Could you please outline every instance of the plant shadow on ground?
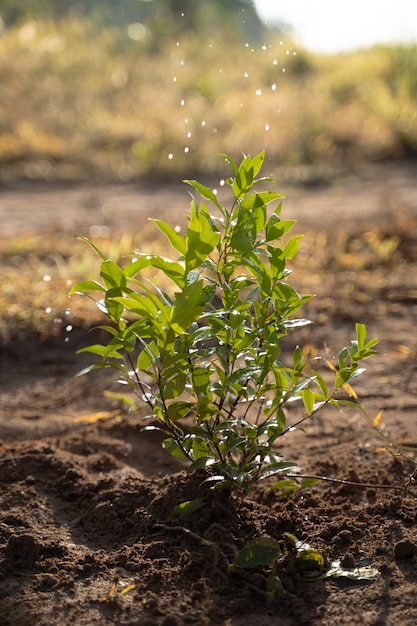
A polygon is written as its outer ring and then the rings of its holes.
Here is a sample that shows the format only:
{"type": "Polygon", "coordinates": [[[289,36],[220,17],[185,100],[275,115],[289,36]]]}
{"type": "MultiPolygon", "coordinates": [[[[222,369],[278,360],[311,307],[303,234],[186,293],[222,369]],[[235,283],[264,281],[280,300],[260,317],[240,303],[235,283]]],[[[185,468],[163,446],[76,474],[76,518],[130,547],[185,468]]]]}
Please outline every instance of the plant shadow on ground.
{"type": "MultiPolygon", "coordinates": [[[[60,335],[41,344],[34,337],[12,342],[2,348],[0,374],[2,443],[0,462],[1,505],[0,524],[0,624],[110,624],[143,625],[216,624],[245,625],[284,624],[416,624],[417,616],[414,600],[417,578],[415,530],[417,503],[412,486],[405,494],[401,488],[415,467],[411,461],[376,450],[386,444],[362,414],[335,411],[308,425],[305,434],[298,430],[283,445],[283,452],[296,459],[305,472],[396,489],[320,483],[281,500],[263,484],[254,489],[250,499],[241,500],[222,491],[210,491],[201,486],[201,474],[186,475],[181,461],[170,458],[161,448],[158,433],[140,433],[142,414],[119,417],[119,406],[103,396],[103,389],[117,390],[113,374],[97,372],[88,379],[73,379],[88,357],[75,357],[75,349],[92,341],[83,330],[74,330],[67,344],[60,335]],[[283,542],[287,532],[322,552],[330,561],[340,559],[345,567],[371,566],[379,570],[377,579],[361,583],[336,579],[305,581],[296,568],[289,549],[277,564],[286,594],[270,603],[265,598],[261,571],[253,570],[248,581],[227,574],[223,554],[230,562],[246,542],[265,535],[283,542]],[[173,508],[186,500],[204,500],[205,506],[185,517],[174,517],[173,508]]],[[[362,218],[345,247],[364,261],[350,280],[355,289],[346,287],[347,251],[341,259],[330,255],[315,229],[310,230],[306,265],[317,259],[315,285],[301,285],[319,293],[307,315],[318,323],[290,338],[289,354],[295,341],[321,353],[327,344],[330,354],[351,337],[355,321],[367,321],[371,334],[381,337],[381,354],[370,364],[366,381],[354,387],[373,417],[383,408],[383,432],[399,443],[417,444],[417,430],[411,420],[417,407],[415,316],[417,234],[393,212],[376,225],[362,218]],[[383,242],[395,236],[398,240],[389,259],[381,259],[383,242]],[[381,233],[367,245],[357,246],[367,232],[381,233]]],[[[340,236],[334,231],[326,233],[329,238],[340,236]]]]}

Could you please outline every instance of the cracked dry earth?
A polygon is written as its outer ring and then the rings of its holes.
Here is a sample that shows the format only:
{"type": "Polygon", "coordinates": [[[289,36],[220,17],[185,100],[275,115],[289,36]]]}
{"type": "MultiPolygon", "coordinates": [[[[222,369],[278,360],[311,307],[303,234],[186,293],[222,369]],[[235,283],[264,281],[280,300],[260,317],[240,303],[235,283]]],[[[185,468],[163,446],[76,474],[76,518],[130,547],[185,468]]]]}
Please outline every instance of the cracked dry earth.
{"type": "MultiPolygon", "coordinates": [[[[283,500],[261,483],[247,500],[202,487],[202,474],[187,475],[184,466],[161,450],[158,434],[140,432],[144,417],[139,413],[126,416],[102,392],[118,389],[111,373],[101,371],[79,379],[74,376],[88,360],[74,351],[93,339],[82,329],[75,329],[66,342],[63,335],[43,341],[31,336],[3,343],[0,358],[0,626],[124,625],[177,626],[184,624],[241,626],[361,624],[367,626],[414,626],[417,622],[417,491],[412,480],[417,442],[417,219],[416,166],[402,168],[380,168],[325,189],[284,191],[290,200],[284,206],[285,216],[298,218],[300,232],[313,233],[319,228],[335,238],[340,229],[370,230],[378,220],[395,229],[402,214],[408,217],[401,229],[395,259],[386,270],[385,280],[356,277],[348,299],[343,285],[352,278],[329,267],[328,280],[312,286],[320,294],[307,315],[318,322],[292,337],[284,351],[297,343],[335,352],[353,337],[355,320],[367,323],[369,336],[379,336],[381,354],[370,361],[366,375],[354,387],[372,417],[383,409],[382,432],[398,445],[397,454],[379,451],[386,443],[363,415],[353,411],[329,412],[302,431],[290,432],[281,445],[286,457],[299,462],[305,472],[369,486],[320,482],[283,500]],[[307,581],[296,570],[291,549],[276,563],[285,594],[267,603],[262,572],[254,570],[247,581],[227,574],[223,556],[232,561],[237,551],[250,540],[267,536],[282,542],[288,532],[320,551],[330,562],[339,558],[346,568],[370,566],[379,571],[374,580],[355,582],[343,578],[307,581]],[[203,508],[182,519],[172,513],[177,504],[194,498],[206,502],[203,508]],[[101,412],[106,419],[87,421],[101,412]]],[[[36,232],[48,227],[55,206],[56,229],[78,232],[106,218],[108,225],[140,224],[150,213],[167,218],[188,205],[187,192],[180,188],[10,189],[0,192],[0,218],[7,214],[7,236],[14,236],[17,223],[36,232]]]]}

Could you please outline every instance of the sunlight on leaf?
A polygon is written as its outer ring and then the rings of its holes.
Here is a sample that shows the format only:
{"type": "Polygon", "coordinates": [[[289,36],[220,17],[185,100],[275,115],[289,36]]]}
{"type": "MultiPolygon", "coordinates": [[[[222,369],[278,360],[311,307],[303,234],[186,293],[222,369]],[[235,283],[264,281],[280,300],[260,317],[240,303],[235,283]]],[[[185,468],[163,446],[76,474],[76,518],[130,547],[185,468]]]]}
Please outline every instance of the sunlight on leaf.
{"type": "Polygon", "coordinates": [[[279,543],[274,539],[267,537],[262,537],[246,544],[239,552],[233,564],[242,569],[248,569],[270,565],[273,561],[282,555],[281,549],[279,543]]]}

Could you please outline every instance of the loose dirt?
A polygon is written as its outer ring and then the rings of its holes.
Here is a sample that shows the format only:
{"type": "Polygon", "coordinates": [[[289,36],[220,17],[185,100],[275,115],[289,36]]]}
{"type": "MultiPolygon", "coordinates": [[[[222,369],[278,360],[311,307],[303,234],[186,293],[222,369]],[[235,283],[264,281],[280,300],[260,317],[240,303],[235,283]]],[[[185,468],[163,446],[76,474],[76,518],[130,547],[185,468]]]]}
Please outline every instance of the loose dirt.
{"type": "MultiPolygon", "coordinates": [[[[359,412],[331,410],[315,421],[283,438],[283,455],[300,463],[304,473],[350,481],[346,484],[322,481],[283,500],[262,483],[247,500],[202,486],[203,474],[187,474],[183,465],[161,450],[159,434],[142,431],[144,413],[124,414],[120,406],[102,392],[120,390],[111,372],[96,372],[81,378],[74,375],[90,361],[85,355],[75,355],[76,350],[94,339],[83,328],[42,341],[31,335],[0,346],[0,626],[105,624],[178,626],[184,624],[241,626],[362,624],[366,626],[414,626],[417,622],[417,559],[415,466],[417,394],[417,210],[416,165],[382,165],[336,180],[331,186],[300,188],[277,184],[285,195],[284,216],[299,219],[298,228],[310,242],[318,232],[326,233],[329,249],[341,233],[371,232],[376,225],[397,235],[395,255],[384,265],[333,271],[331,252],[326,277],[308,276],[312,258],[305,258],[303,283],[319,294],[307,315],[317,322],[285,342],[283,360],[297,343],[331,355],[353,338],[355,321],[367,323],[369,336],[379,336],[381,354],[370,361],[366,375],[354,386],[369,413],[369,419],[359,412]],[[227,573],[226,565],[249,540],[267,536],[281,542],[283,553],[276,566],[285,592],[280,598],[268,602],[262,570],[254,570],[247,580],[227,573]],[[295,554],[284,537],[288,532],[320,551],[329,562],[339,559],[346,568],[369,566],[379,571],[374,580],[355,582],[344,578],[306,581],[295,567],[295,554]],[[186,517],[174,517],[174,506],[192,499],[203,500],[206,506],[186,517]],[[383,453],[386,436],[399,446],[383,453]],[[370,423],[383,410],[379,433],[370,423]]],[[[92,227],[104,227],[113,232],[139,228],[149,216],[172,220],[187,210],[188,198],[185,186],[54,187],[24,186],[0,191],[0,213],[3,237],[54,230],[88,235],[92,227]]]]}

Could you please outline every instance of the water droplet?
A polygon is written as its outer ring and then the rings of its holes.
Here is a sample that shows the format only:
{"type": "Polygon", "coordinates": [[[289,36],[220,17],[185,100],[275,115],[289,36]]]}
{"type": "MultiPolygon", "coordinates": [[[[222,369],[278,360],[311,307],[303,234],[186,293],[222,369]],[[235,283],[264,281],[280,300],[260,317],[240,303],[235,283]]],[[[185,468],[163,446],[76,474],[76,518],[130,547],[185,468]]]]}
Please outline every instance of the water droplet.
{"type": "Polygon", "coordinates": [[[212,190],[214,195],[217,195],[218,192],[217,189],[213,188],[215,189],[212,190]]]}
{"type": "Polygon", "coordinates": [[[276,91],[277,87],[276,83],[273,83],[271,86],[271,90],[274,91],[276,91]]]}
{"type": "Polygon", "coordinates": [[[181,232],[181,227],[180,225],[176,225],[174,229],[177,233],[181,232]]]}
{"type": "Polygon", "coordinates": [[[245,72],[244,75],[245,78],[248,78],[249,76],[248,72],[245,72]]]}
{"type": "Polygon", "coordinates": [[[278,65],[278,60],[276,59],[273,60],[273,65],[278,65]]]}
{"type": "Polygon", "coordinates": [[[206,121],[203,120],[201,123],[201,125],[203,128],[206,124],[206,121]]]}
{"type": "Polygon", "coordinates": [[[180,46],[180,42],[178,41],[176,44],[177,48],[178,47],[180,46]]]}
{"type": "Polygon", "coordinates": [[[52,312],[52,308],[48,306],[47,308],[46,306],[45,313],[50,314],[52,312]]]}
{"type": "Polygon", "coordinates": [[[174,155],[171,153],[168,154],[168,159],[171,160],[174,158],[174,155]]]}
{"type": "Polygon", "coordinates": [[[270,130],[270,126],[267,122],[265,125],[265,131],[269,131],[270,130]]]}
{"type": "Polygon", "coordinates": [[[184,60],[181,60],[180,65],[180,66],[184,66],[184,60]]]}
{"type": "Polygon", "coordinates": [[[286,68],[283,68],[282,71],[284,74],[286,72],[286,68]]]}
{"type": "Polygon", "coordinates": [[[187,133],[187,138],[190,138],[192,135],[192,133],[190,132],[187,133]]]}
{"type": "Polygon", "coordinates": [[[71,311],[68,307],[65,311],[65,315],[70,315],[71,313],[71,311]]]}
{"type": "Polygon", "coordinates": [[[52,279],[52,277],[51,276],[46,274],[46,275],[43,276],[43,280],[46,282],[50,282],[52,279]]]}
{"type": "Polygon", "coordinates": [[[132,167],[126,164],[125,164],[121,166],[120,166],[117,172],[118,177],[121,181],[125,182],[130,181],[134,174],[132,167]]]}
{"type": "Polygon", "coordinates": [[[68,343],[69,341],[69,337],[65,337],[64,340],[65,343],[68,343]]]}
{"type": "Polygon", "coordinates": [[[267,46],[265,45],[266,44],[262,45],[262,50],[266,51],[267,50],[267,46]]]}
{"type": "Polygon", "coordinates": [[[71,332],[73,330],[73,326],[71,325],[67,325],[65,329],[67,332],[71,332]]]}
{"type": "Polygon", "coordinates": [[[180,103],[180,106],[184,106],[185,105],[185,101],[183,98],[180,103]]]}
{"type": "Polygon", "coordinates": [[[60,325],[58,324],[62,324],[62,320],[61,318],[57,318],[57,317],[53,319],[54,323],[60,325]]]}
{"type": "Polygon", "coordinates": [[[147,29],[143,23],[137,22],[138,23],[133,23],[128,26],[128,34],[129,38],[135,41],[140,41],[144,39],[146,37],[147,33],[147,29]]]}
{"type": "Polygon", "coordinates": [[[177,80],[177,78],[175,75],[173,78],[173,79],[174,84],[177,80]]]}
{"type": "Polygon", "coordinates": [[[261,96],[262,95],[262,91],[261,89],[257,89],[255,92],[255,93],[257,96],[261,96]]]}
{"type": "Polygon", "coordinates": [[[225,185],[225,181],[226,180],[222,179],[219,181],[219,185],[221,186],[224,186],[225,185]]]}
{"type": "Polygon", "coordinates": [[[189,152],[189,147],[188,146],[184,148],[184,152],[187,153],[189,152]]]}

